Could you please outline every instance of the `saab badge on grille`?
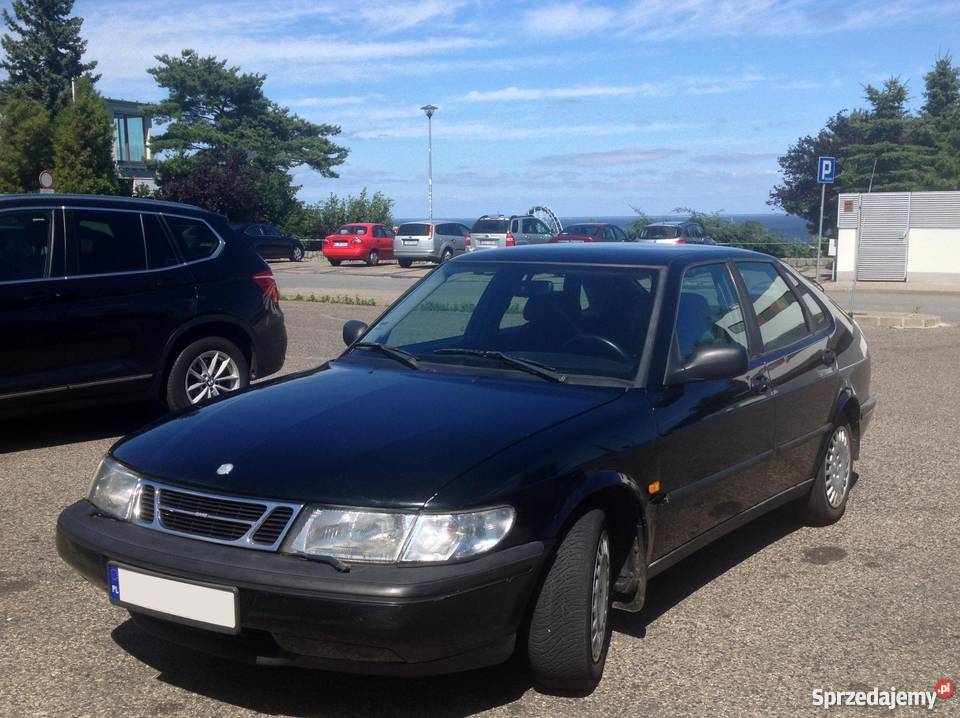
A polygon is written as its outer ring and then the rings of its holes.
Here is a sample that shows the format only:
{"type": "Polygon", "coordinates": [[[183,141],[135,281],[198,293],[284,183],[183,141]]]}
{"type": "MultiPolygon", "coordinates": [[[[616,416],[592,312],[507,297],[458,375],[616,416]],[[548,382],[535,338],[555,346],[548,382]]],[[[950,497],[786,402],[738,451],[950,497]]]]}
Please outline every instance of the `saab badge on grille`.
{"type": "Polygon", "coordinates": [[[225,463],[220,465],[216,472],[218,475],[225,476],[231,473],[234,467],[233,463],[225,463]]]}

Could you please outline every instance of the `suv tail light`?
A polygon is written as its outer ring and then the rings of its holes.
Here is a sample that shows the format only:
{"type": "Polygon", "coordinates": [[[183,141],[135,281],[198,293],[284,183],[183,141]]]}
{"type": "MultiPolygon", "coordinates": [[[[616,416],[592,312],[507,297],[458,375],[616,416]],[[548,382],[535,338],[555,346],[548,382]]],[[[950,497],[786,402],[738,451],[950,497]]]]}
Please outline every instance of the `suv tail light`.
{"type": "Polygon", "coordinates": [[[279,293],[277,285],[271,269],[267,268],[254,274],[252,278],[254,282],[262,291],[265,296],[275,302],[279,302],[279,293]]]}
{"type": "Polygon", "coordinates": [[[688,243],[687,239],[681,238],[679,239],[677,239],[675,243],[678,244],[686,244],[688,243]]]}
{"type": "Polygon", "coordinates": [[[465,244],[468,248],[472,246],[472,234],[468,232],[465,239],[465,244]]]}
{"type": "Polygon", "coordinates": [[[431,224],[430,226],[429,224],[429,231],[428,236],[432,237],[433,235],[434,237],[435,230],[435,226],[431,224]]]}
{"type": "Polygon", "coordinates": [[[516,246],[514,235],[509,231],[506,236],[505,246],[516,246]]]}

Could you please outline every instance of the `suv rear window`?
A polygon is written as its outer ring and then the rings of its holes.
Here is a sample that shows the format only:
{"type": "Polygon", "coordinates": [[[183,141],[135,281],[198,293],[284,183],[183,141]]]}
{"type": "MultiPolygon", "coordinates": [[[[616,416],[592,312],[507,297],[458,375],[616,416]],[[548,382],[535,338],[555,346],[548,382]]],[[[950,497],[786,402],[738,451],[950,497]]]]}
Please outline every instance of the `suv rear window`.
{"type": "Polygon", "coordinates": [[[679,228],[674,226],[651,225],[646,227],[641,231],[640,239],[672,239],[680,236],[679,228]]]}
{"type": "Polygon", "coordinates": [[[509,220],[505,219],[480,219],[475,222],[471,231],[475,233],[498,233],[503,234],[507,232],[509,220]]]}
{"type": "Polygon", "coordinates": [[[219,247],[219,239],[206,223],[199,220],[182,217],[165,215],[167,223],[186,261],[194,261],[208,257],[219,247]]]}
{"type": "Polygon", "coordinates": [[[430,225],[428,224],[414,223],[401,224],[396,234],[404,236],[428,236],[430,225]]]}

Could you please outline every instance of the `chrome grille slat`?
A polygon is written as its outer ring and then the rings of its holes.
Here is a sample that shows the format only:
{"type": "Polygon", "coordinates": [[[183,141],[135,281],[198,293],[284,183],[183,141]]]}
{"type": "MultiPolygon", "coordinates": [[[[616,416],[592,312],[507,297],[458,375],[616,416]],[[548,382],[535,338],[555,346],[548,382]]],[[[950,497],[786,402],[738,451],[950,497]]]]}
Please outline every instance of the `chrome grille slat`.
{"type": "Polygon", "coordinates": [[[193,539],[260,550],[276,551],[301,508],[301,504],[207,493],[163,484],[145,479],[141,484],[139,501],[134,522],[146,528],[193,539]]]}

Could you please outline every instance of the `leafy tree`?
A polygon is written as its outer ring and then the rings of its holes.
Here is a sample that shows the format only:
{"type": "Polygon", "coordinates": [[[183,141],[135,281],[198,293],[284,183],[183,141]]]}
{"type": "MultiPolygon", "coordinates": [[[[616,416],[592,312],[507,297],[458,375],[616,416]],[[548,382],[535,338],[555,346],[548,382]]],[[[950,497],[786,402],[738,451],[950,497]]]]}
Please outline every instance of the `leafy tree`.
{"type": "Polygon", "coordinates": [[[35,100],[14,97],[7,101],[0,113],[0,193],[16,193],[32,191],[38,189],[38,174],[52,165],[51,124],[49,114],[43,106],[35,100]]]}
{"type": "Polygon", "coordinates": [[[159,194],[162,199],[196,205],[223,214],[235,222],[256,221],[261,219],[260,198],[256,187],[263,178],[263,174],[249,159],[246,152],[239,148],[216,148],[201,153],[196,157],[180,163],[170,162],[162,165],[158,179],[161,187],[159,194]]]}
{"type": "Polygon", "coordinates": [[[339,197],[333,193],[324,201],[304,206],[292,214],[284,226],[292,234],[303,237],[322,238],[332,233],[341,225],[352,222],[372,222],[392,225],[393,221],[391,214],[394,201],[377,191],[370,197],[367,190],[363,189],[358,196],[339,197]]]}
{"type": "MultiPolygon", "coordinates": [[[[333,143],[329,138],[340,133],[338,126],[311,123],[269,100],[263,93],[264,75],[243,73],[215,57],[202,57],[189,48],[177,56],[157,55],[159,64],[148,71],[168,94],[166,99],[149,108],[157,122],[166,125],[164,132],[152,138],[152,148],[159,157],[158,166],[161,188],[167,178],[182,177],[186,171],[208,172],[225,161],[224,150],[240,150],[256,176],[255,188],[256,200],[242,214],[281,224],[299,207],[295,192],[300,188],[292,184],[288,171],[304,164],[326,177],[337,177],[334,167],[345,162],[348,150],[333,143]],[[221,151],[205,164],[204,154],[215,150],[221,151]]],[[[232,160],[236,160],[242,155],[234,154],[232,160]]]]}
{"type": "Polygon", "coordinates": [[[811,245],[772,234],[759,222],[754,221],[738,222],[717,212],[708,213],[685,207],[678,207],[673,210],[673,214],[688,215],[689,219],[701,225],[709,236],[719,244],[759,251],[779,257],[809,256],[811,245]]]}
{"type": "Polygon", "coordinates": [[[5,101],[15,94],[38,101],[51,113],[63,108],[70,97],[71,79],[78,79],[83,76],[94,82],[100,77],[90,74],[97,62],[82,62],[87,42],[80,37],[82,18],[69,16],[73,9],[73,0],[13,0],[11,5],[12,13],[5,7],[1,13],[8,30],[0,40],[5,56],[0,62],[0,69],[6,71],[7,77],[0,82],[0,101],[5,101]]]}
{"type": "Polygon", "coordinates": [[[642,230],[654,220],[639,208],[631,206],[631,208],[637,216],[627,233],[628,237],[635,239],[639,237],[642,230]]]}
{"type": "Polygon", "coordinates": [[[94,194],[115,194],[119,190],[112,153],[114,139],[112,122],[105,103],[95,90],[91,79],[85,78],[77,82],[75,100],[59,113],[54,122],[53,133],[53,152],[55,187],[59,192],[94,194]]]}

